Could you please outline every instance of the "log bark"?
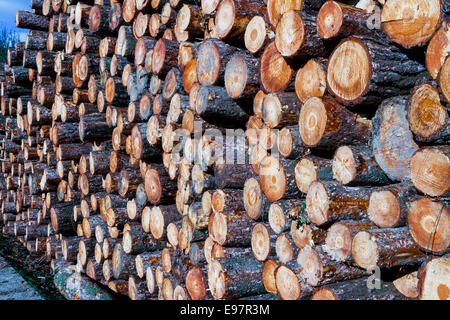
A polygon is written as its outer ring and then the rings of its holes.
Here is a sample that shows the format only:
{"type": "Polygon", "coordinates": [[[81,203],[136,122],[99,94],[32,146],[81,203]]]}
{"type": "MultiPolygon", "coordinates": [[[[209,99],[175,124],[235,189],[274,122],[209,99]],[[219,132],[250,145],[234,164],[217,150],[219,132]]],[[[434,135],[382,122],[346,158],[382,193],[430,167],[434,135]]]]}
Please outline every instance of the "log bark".
{"type": "Polygon", "coordinates": [[[382,268],[391,267],[424,262],[426,257],[412,238],[407,227],[402,228],[378,229],[362,231],[354,236],[352,246],[352,253],[355,263],[362,268],[368,270],[376,266],[382,268]]]}
{"type": "Polygon", "coordinates": [[[327,76],[327,89],[339,102],[349,106],[360,104],[371,105],[377,105],[385,98],[392,97],[393,93],[400,95],[409,93],[410,87],[419,83],[427,79],[428,75],[424,67],[417,62],[410,59],[396,48],[382,43],[369,40],[359,37],[353,36],[344,40],[335,48],[328,61],[327,76]],[[360,81],[354,81],[346,77],[342,77],[351,67],[354,71],[353,75],[355,79],[360,79],[360,81]],[[382,52],[386,52],[387,49],[390,54],[382,57],[382,52]],[[400,77],[403,81],[397,81],[400,77]]]}

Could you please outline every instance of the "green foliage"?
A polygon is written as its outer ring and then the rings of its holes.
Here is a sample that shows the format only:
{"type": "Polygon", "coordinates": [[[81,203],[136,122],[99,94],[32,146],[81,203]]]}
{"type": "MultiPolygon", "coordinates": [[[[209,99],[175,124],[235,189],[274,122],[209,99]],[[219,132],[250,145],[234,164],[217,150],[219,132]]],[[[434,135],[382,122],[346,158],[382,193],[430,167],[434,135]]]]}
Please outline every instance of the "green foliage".
{"type": "Polygon", "coordinates": [[[19,41],[19,36],[16,32],[16,31],[9,29],[3,26],[0,30],[0,63],[6,63],[7,59],[7,49],[11,47],[14,47],[15,43],[19,41]]]}
{"type": "Polygon", "coordinates": [[[300,226],[306,223],[307,223],[307,221],[303,215],[303,213],[306,208],[306,203],[304,202],[302,202],[300,209],[300,211],[295,215],[291,215],[290,217],[292,220],[297,222],[296,227],[298,230],[300,227],[300,226]]]}

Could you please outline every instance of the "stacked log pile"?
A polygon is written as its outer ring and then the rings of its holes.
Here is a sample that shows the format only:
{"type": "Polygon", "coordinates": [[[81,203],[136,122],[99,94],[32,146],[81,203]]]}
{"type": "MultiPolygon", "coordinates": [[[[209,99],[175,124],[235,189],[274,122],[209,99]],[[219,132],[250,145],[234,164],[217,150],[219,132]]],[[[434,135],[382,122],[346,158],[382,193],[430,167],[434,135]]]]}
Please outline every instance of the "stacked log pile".
{"type": "Polygon", "coordinates": [[[95,285],[102,284],[115,293],[137,300],[212,299],[448,299],[450,227],[448,200],[450,185],[450,132],[448,111],[450,99],[449,8],[444,0],[333,1],[315,0],[206,0],[198,1],[160,0],[32,0],[32,11],[17,11],[16,26],[30,30],[26,39],[8,50],[8,70],[1,78],[1,113],[5,117],[0,126],[2,235],[19,239],[29,251],[44,255],[57,273],[58,287],[66,297],[91,299],[94,288],[101,292],[95,296],[109,299],[114,296],[95,285]],[[380,289],[368,289],[367,280],[378,266],[384,281],[380,289]],[[79,293],[63,288],[68,277],[81,284],[79,293]]]}

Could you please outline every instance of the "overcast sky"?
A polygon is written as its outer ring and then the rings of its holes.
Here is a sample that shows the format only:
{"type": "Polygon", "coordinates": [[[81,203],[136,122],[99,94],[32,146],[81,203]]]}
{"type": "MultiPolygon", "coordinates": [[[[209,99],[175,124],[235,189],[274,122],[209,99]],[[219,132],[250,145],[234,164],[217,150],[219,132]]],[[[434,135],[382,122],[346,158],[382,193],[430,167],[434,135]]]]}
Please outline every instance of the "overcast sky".
{"type": "Polygon", "coordinates": [[[5,27],[8,29],[14,30],[18,33],[27,33],[27,31],[22,29],[17,29],[15,26],[15,16],[17,10],[31,10],[30,8],[31,0],[0,0],[0,29],[3,29],[5,27]]]}

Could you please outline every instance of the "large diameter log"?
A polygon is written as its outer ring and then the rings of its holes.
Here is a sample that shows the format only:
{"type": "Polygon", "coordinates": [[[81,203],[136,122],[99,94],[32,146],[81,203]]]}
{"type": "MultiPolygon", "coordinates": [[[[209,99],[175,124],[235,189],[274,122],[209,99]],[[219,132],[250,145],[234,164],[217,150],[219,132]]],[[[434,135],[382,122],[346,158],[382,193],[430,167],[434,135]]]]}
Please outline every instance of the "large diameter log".
{"type": "Polygon", "coordinates": [[[435,258],[428,261],[419,269],[418,275],[419,281],[418,285],[419,295],[419,299],[424,300],[449,300],[449,292],[450,284],[448,275],[450,271],[449,264],[450,260],[448,255],[440,258],[435,258]]]}
{"type": "Polygon", "coordinates": [[[216,242],[224,246],[236,246],[245,247],[250,245],[251,241],[251,231],[255,222],[251,219],[242,211],[238,211],[234,212],[223,212],[225,213],[217,212],[213,213],[210,217],[210,229],[211,235],[216,242]]]}
{"type": "Polygon", "coordinates": [[[315,181],[310,186],[306,198],[306,210],[311,221],[318,226],[322,225],[328,222],[346,219],[360,219],[366,216],[369,203],[369,196],[373,188],[367,187],[351,187],[343,186],[338,183],[329,181],[315,181]]]}
{"type": "Polygon", "coordinates": [[[294,10],[303,10],[304,6],[303,0],[267,0],[267,18],[270,24],[275,28],[276,28],[279,21],[282,15],[287,12],[294,10]]]}
{"type": "Polygon", "coordinates": [[[450,223],[448,207],[444,202],[437,201],[427,198],[422,198],[409,204],[408,221],[409,230],[412,237],[417,244],[422,250],[436,254],[441,254],[446,252],[450,244],[449,227],[450,223]]]}
{"type": "Polygon", "coordinates": [[[407,119],[406,104],[406,97],[395,97],[384,100],[378,109],[372,121],[372,147],[373,153],[378,164],[392,181],[401,181],[406,178],[410,178],[409,165],[412,156],[418,148],[417,144],[414,142],[412,133],[411,133],[407,119]]]}
{"type": "Polygon", "coordinates": [[[54,277],[54,281],[55,285],[58,290],[66,299],[71,300],[113,300],[113,296],[109,292],[102,288],[95,282],[88,277],[77,272],[73,272],[68,270],[68,268],[59,268],[54,277]]]}
{"type": "Polygon", "coordinates": [[[374,267],[386,268],[424,262],[426,255],[420,249],[411,236],[407,226],[400,228],[375,229],[371,230],[361,231],[353,237],[352,248],[352,255],[356,264],[362,268],[368,270],[374,267]]]}
{"type": "Polygon", "coordinates": [[[231,128],[244,127],[245,124],[248,118],[248,114],[228,96],[225,88],[216,86],[206,85],[202,85],[197,93],[196,108],[199,115],[208,122],[220,124],[222,126],[231,128]]]}
{"type": "Polygon", "coordinates": [[[423,45],[427,43],[438,27],[441,20],[442,11],[441,8],[442,4],[440,0],[423,1],[411,0],[404,1],[398,0],[391,0],[386,2],[383,6],[381,14],[381,25],[383,30],[392,40],[406,48],[423,45]]]}
{"type": "Polygon", "coordinates": [[[226,259],[213,259],[208,268],[208,282],[212,295],[217,299],[234,299],[245,295],[258,294],[263,293],[265,289],[260,277],[263,267],[263,263],[256,260],[250,256],[245,257],[226,259]]]}
{"type": "Polygon", "coordinates": [[[404,296],[408,298],[417,298],[419,293],[418,290],[418,276],[417,278],[418,272],[416,271],[413,272],[405,275],[393,281],[393,284],[396,289],[404,296]]]}
{"type": "Polygon", "coordinates": [[[448,194],[450,189],[450,147],[448,146],[426,147],[422,148],[416,151],[411,158],[410,167],[410,178],[415,187],[421,192],[427,195],[434,196],[444,196],[448,194]]]}
{"type": "Polygon", "coordinates": [[[113,277],[117,280],[124,279],[122,280],[128,279],[129,275],[133,275],[135,272],[135,256],[129,255],[125,253],[120,243],[117,243],[114,249],[112,260],[112,273],[113,277]]]}
{"type": "Polygon", "coordinates": [[[365,39],[356,37],[351,37],[342,41],[334,50],[329,59],[327,71],[327,88],[330,93],[336,97],[338,101],[346,105],[353,105],[362,104],[375,105],[381,102],[385,98],[391,97],[394,94],[398,95],[407,94],[412,86],[428,78],[428,75],[424,67],[417,62],[411,60],[397,48],[365,39]],[[385,52],[389,52],[388,56],[382,56],[385,52]],[[403,81],[397,81],[400,77],[403,81]]]}
{"type": "Polygon", "coordinates": [[[407,105],[407,117],[411,131],[412,131],[417,142],[433,142],[438,143],[443,142],[444,144],[449,141],[450,135],[450,128],[449,121],[446,109],[441,103],[440,100],[439,91],[431,84],[424,83],[417,86],[413,89],[412,93],[407,105]]]}
{"type": "Polygon", "coordinates": [[[276,47],[275,41],[273,41],[267,45],[264,50],[260,60],[259,71],[261,82],[262,89],[266,92],[272,92],[283,91],[287,89],[290,84],[292,79],[293,71],[282,55],[278,51],[276,47]]]}

